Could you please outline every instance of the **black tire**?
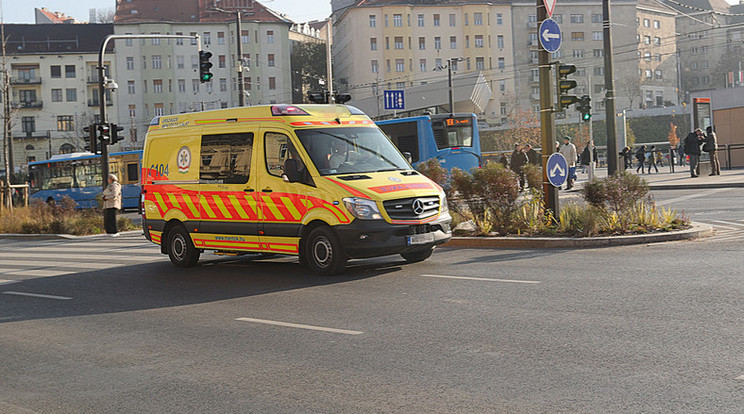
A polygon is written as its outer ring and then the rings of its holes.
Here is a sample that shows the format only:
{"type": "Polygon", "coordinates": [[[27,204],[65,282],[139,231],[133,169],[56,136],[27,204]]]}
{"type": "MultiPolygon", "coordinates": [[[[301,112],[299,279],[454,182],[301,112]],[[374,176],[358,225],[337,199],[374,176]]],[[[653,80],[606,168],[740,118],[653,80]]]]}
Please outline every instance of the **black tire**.
{"type": "Polygon", "coordinates": [[[347,257],[338,239],[333,230],[325,226],[314,228],[310,233],[304,243],[304,254],[300,261],[306,263],[310,270],[319,275],[333,275],[343,272],[347,262],[347,257]]]}
{"type": "Polygon", "coordinates": [[[429,258],[433,253],[434,247],[428,247],[421,249],[406,252],[400,254],[407,262],[411,263],[420,262],[425,260],[429,258]]]}
{"type": "Polygon", "coordinates": [[[170,231],[167,238],[167,247],[168,255],[172,263],[178,267],[192,267],[198,262],[200,255],[200,251],[195,248],[189,235],[185,228],[181,224],[170,231]]]}

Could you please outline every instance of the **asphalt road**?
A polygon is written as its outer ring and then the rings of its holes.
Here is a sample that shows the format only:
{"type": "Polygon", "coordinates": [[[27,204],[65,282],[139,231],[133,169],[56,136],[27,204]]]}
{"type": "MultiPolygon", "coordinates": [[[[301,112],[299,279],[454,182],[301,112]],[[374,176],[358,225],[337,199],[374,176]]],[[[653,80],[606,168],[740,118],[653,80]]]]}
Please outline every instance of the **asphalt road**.
{"type": "Polygon", "coordinates": [[[205,254],[197,268],[182,270],[172,267],[156,246],[146,243],[139,235],[71,240],[0,240],[0,413],[288,413],[668,413],[740,413],[744,404],[744,356],[741,351],[744,242],[744,189],[658,191],[655,200],[716,228],[715,236],[702,240],[594,249],[538,250],[439,249],[424,263],[406,265],[398,256],[352,262],[349,271],[341,277],[310,276],[293,258],[245,256],[225,259],[205,254]]]}

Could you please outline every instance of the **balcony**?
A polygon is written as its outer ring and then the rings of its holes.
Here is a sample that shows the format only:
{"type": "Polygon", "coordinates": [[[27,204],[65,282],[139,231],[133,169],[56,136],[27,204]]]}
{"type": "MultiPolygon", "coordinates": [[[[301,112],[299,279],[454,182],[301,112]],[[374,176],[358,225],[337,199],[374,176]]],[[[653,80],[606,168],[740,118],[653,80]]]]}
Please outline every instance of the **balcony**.
{"type": "Polygon", "coordinates": [[[100,84],[99,78],[98,75],[94,75],[92,76],[88,76],[87,79],[87,84],[100,84]]]}
{"type": "Polygon", "coordinates": [[[41,84],[42,82],[41,77],[22,77],[12,76],[9,82],[13,85],[28,85],[41,84]]]}
{"type": "MultiPolygon", "coordinates": [[[[87,105],[90,107],[99,107],[100,105],[100,101],[97,99],[92,99],[94,100],[89,100],[87,101],[87,105]]],[[[109,100],[106,101],[106,106],[113,106],[113,102],[109,100]]]]}
{"type": "Polygon", "coordinates": [[[43,107],[43,103],[40,99],[35,101],[30,101],[12,102],[11,105],[14,109],[36,109],[41,108],[43,107]]]}

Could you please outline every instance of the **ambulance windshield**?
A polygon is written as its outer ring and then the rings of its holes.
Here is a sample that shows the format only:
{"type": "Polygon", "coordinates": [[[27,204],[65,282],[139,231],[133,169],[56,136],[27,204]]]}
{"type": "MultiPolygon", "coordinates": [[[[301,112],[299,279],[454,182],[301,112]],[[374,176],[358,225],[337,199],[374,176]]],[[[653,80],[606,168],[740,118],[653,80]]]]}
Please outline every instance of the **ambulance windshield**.
{"type": "Polygon", "coordinates": [[[364,173],[412,169],[411,167],[395,146],[390,141],[378,128],[364,127],[337,127],[335,128],[307,129],[295,131],[306,151],[309,155],[321,175],[364,173]]]}

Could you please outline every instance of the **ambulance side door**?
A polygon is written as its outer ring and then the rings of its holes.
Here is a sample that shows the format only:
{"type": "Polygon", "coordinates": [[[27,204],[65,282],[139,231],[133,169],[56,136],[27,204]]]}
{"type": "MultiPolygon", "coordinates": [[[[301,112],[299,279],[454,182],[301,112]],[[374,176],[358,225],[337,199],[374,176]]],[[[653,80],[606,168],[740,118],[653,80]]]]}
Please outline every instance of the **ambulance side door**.
{"type": "Polygon", "coordinates": [[[292,135],[289,131],[276,128],[263,128],[261,132],[260,146],[263,157],[259,162],[260,168],[265,169],[258,176],[257,189],[259,206],[263,215],[259,231],[263,250],[276,253],[293,254],[299,254],[299,237],[303,218],[307,212],[306,200],[308,192],[313,189],[312,182],[307,173],[305,161],[299,156],[296,145],[292,140],[292,135]],[[285,171],[291,164],[296,171],[304,171],[305,182],[290,182],[285,171]]]}

